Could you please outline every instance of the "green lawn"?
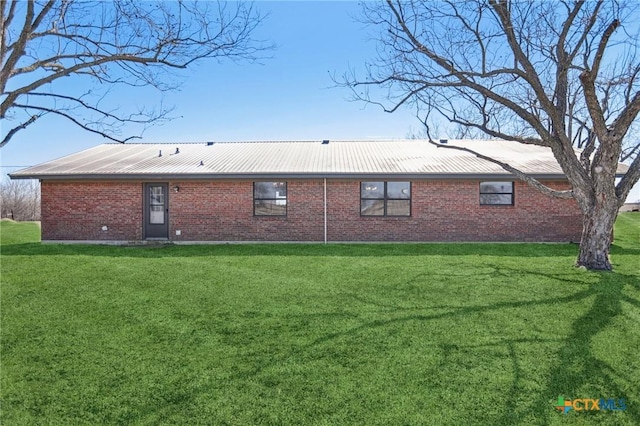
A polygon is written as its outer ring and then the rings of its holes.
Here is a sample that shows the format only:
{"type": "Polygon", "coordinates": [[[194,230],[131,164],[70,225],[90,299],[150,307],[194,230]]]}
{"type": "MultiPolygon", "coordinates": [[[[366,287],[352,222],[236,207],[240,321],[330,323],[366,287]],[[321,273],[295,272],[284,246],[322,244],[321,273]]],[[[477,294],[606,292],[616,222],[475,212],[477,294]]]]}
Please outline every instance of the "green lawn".
{"type": "Polygon", "coordinates": [[[614,273],[595,273],[573,268],[578,246],[565,244],[257,245],[118,247],[78,245],[40,245],[37,224],[1,223],[1,421],[2,425],[38,424],[224,424],[493,425],[534,424],[567,425],[583,424],[640,425],[640,213],[621,214],[612,251],[614,273]],[[625,398],[627,410],[559,413],[552,407],[559,398],[625,398]]]}

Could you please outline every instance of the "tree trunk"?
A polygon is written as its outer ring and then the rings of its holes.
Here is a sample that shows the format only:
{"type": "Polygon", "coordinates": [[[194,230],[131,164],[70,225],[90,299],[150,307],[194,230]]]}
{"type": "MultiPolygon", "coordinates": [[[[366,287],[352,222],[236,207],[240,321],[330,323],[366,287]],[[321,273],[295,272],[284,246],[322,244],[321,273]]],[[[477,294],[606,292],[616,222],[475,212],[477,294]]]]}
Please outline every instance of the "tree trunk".
{"type": "Polygon", "coordinates": [[[618,207],[615,203],[614,205],[597,205],[591,209],[587,214],[583,213],[583,229],[581,238],[579,256],[577,260],[576,266],[583,266],[590,270],[604,270],[609,271],[613,269],[609,259],[609,251],[613,236],[613,228],[618,211],[618,207]]]}

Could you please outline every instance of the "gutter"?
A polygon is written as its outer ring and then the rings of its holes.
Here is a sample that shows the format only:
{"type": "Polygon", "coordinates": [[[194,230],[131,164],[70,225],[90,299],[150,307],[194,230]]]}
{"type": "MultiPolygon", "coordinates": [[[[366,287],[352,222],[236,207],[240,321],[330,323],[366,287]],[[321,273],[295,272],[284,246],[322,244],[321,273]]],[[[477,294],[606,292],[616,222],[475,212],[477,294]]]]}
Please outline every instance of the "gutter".
{"type": "MultiPolygon", "coordinates": [[[[310,173],[267,173],[193,174],[94,174],[87,173],[83,174],[58,174],[36,173],[17,173],[9,174],[10,179],[66,180],[101,180],[120,181],[124,180],[147,181],[186,180],[261,180],[284,179],[378,179],[413,180],[461,180],[494,179],[501,180],[510,179],[519,180],[515,175],[508,173],[451,173],[447,174],[441,173],[310,173]]],[[[528,175],[537,179],[556,180],[566,180],[566,174],[529,174],[528,175]]],[[[621,177],[625,174],[616,174],[616,177],[621,177]]]]}

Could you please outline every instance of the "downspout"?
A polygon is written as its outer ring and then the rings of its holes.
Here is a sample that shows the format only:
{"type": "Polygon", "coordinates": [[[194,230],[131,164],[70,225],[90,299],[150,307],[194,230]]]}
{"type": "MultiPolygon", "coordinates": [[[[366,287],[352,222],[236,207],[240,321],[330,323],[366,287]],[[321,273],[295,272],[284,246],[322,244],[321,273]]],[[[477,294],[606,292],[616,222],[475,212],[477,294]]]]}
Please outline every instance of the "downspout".
{"type": "Polygon", "coordinates": [[[327,185],[326,178],[323,179],[324,193],[324,244],[327,244],[327,185]]]}

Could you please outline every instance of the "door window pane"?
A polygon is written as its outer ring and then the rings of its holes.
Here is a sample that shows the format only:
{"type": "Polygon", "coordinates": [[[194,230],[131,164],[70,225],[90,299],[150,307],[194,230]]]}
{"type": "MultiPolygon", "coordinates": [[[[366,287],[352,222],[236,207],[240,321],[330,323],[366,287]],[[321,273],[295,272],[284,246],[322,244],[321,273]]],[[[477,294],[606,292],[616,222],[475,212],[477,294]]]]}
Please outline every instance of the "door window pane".
{"type": "Polygon", "coordinates": [[[164,204],[164,198],[163,187],[159,186],[153,186],[155,187],[150,187],[150,204],[164,204]]]}
{"type": "Polygon", "coordinates": [[[150,206],[150,216],[149,220],[150,224],[164,224],[164,206],[160,205],[152,205],[154,206],[150,206]]]}
{"type": "Polygon", "coordinates": [[[150,192],[149,205],[149,224],[165,224],[165,195],[163,189],[165,188],[161,186],[152,186],[148,188],[150,192]]]}

